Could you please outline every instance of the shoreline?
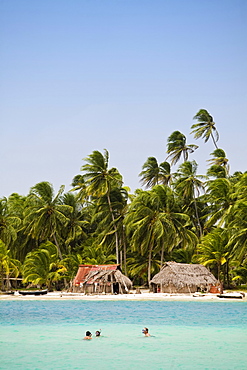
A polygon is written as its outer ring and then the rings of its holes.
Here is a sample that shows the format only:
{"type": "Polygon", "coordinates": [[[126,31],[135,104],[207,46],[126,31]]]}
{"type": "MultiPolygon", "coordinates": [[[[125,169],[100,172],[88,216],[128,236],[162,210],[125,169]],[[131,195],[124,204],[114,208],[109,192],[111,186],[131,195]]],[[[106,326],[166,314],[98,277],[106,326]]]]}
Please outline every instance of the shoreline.
{"type": "Polygon", "coordinates": [[[86,295],[83,293],[77,293],[55,292],[50,292],[44,295],[34,296],[36,295],[26,295],[16,294],[12,295],[8,294],[0,294],[0,301],[6,300],[10,301],[13,300],[17,301],[36,300],[54,300],[58,301],[65,300],[72,300],[95,301],[201,301],[222,301],[220,302],[233,301],[246,302],[247,298],[246,296],[241,299],[237,298],[221,298],[217,297],[217,294],[211,294],[209,293],[204,295],[182,294],[155,293],[143,293],[139,294],[135,293],[114,295],[110,294],[96,294],[86,295]]]}

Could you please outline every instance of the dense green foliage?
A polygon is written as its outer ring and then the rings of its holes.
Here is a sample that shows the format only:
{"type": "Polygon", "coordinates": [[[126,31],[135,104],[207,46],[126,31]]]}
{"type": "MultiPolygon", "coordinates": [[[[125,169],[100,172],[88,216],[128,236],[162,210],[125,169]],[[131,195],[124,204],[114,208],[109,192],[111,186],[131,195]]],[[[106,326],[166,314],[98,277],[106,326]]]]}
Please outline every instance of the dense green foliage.
{"type": "Polygon", "coordinates": [[[60,289],[69,287],[76,273],[79,264],[88,263],[93,264],[120,263],[123,271],[137,284],[146,284],[167,260],[188,263],[201,263],[208,267],[226,287],[236,284],[247,284],[247,173],[238,172],[231,175],[229,163],[224,150],[217,147],[216,142],[220,139],[212,117],[206,110],[202,109],[194,116],[198,123],[192,125],[192,132],[196,139],[203,137],[206,143],[211,137],[216,148],[209,159],[209,166],[206,175],[197,175],[197,163],[189,160],[189,154],[199,148],[193,144],[187,145],[185,136],[178,131],[174,131],[167,140],[167,158],[159,165],[155,157],[149,157],[144,163],[140,176],[140,182],[147,190],[137,189],[132,195],[129,188],[124,186],[122,176],[116,168],[109,168],[109,154],[107,150],[102,153],[95,151],[86,158],[79,174],[72,179],[71,190],[65,194],[63,185],[55,195],[52,183],[41,182],[31,187],[29,194],[25,196],[13,194],[8,198],[0,198],[0,275],[2,290],[10,288],[14,278],[18,277],[23,279],[23,285],[46,286],[50,289],[60,289]],[[172,166],[179,162],[177,169],[172,172],[172,166]],[[170,157],[171,163],[167,162],[170,157]]]}

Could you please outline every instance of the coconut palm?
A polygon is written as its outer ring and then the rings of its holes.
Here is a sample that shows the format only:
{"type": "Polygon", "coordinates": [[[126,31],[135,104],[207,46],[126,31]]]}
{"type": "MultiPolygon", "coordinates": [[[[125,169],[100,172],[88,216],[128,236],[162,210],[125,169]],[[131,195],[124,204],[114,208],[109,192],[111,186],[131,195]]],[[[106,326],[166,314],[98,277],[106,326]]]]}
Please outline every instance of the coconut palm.
{"type": "Polygon", "coordinates": [[[143,186],[144,184],[146,188],[151,188],[154,186],[158,184],[162,184],[166,185],[171,184],[172,178],[171,170],[170,165],[168,162],[162,162],[159,166],[155,157],[149,157],[142,167],[142,171],[139,175],[141,178],[141,182],[143,186]]]}
{"type": "Polygon", "coordinates": [[[198,123],[192,125],[191,128],[195,138],[197,139],[201,137],[204,138],[205,142],[209,141],[210,136],[216,148],[218,148],[216,142],[217,142],[219,138],[219,134],[215,126],[215,122],[213,121],[213,117],[209,114],[207,110],[201,108],[193,118],[193,119],[197,119],[198,123]]]}
{"type": "Polygon", "coordinates": [[[117,227],[115,224],[115,220],[114,211],[112,207],[111,196],[110,197],[111,191],[115,188],[121,188],[123,182],[122,177],[116,168],[108,169],[109,161],[109,154],[107,150],[104,150],[104,154],[100,153],[99,151],[95,151],[86,158],[85,157],[86,164],[82,166],[81,170],[84,172],[84,177],[86,185],[86,191],[88,195],[94,198],[98,198],[106,196],[109,210],[114,230],[115,240],[116,258],[118,264],[119,262],[119,240],[118,236],[117,227]]]}
{"type": "Polygon", "coordinates": [[[224,168],[227,175],[229,174],[229,167],[228,160],[226,157],[226,155],[223,149],[217,148],[219,149],[215,149],[211,154],[213,157],[213,159],[207,161],[212,165],[215,166],[223,167],[224,168]]]}
{"type": "Polygon", "coordinates": [[[159,184],[167,185],[171,186],[172,184],[173,179],[174,175],[175,174],[171,173],[171,167],[169,163],[170,162],[163,161],[165,162],[160,163],[159,170],[160,168],[160,179],[159,184]]]}
{"type": "Polygon", "coordinates": [[[210,232],[210,233],[203,237],[199,245],[198,246],[198,250],[199,254],[195,257],[196,261],[204,265],[212,268],[216,267],[217,278],[220,282],[221,278],[220,276],[221,270],[223,265],[228,263],[231,256],[231,251],[228,245],[229,237],[228,231],[221,228],[216,228],[210,232]]]}
{"type": "Polygon", "coordinates": [[[20,273],[21,265],[20,261],[17,260],[12,258],[11,255],[10,251],[7,247],[1,239],[0,242],[0,272],[1,290],[4,290],[4,279],[6,279],[7,290],[10,286],[9,278],[12,276],[16,278],[19,274],[20,273]]]}
{"type": "Polygon", "coordinates": [[[177,163],[182,156],[184,161],[187,161],[188,159],[189,154],[194,152],[198,147],[198,146],[193,144],[187,145],[186,143],[186,139],[185,135],[178,131],[174,131],[168,138],[167,147],[167,151],[168,155],[166,159],[171,158],[171,164],[173,165],[177,163]]]}
{"type": "Polygon", "coordinates": [[[68,220],[66,227],[63,228],[62,232],[62,236],[65,241],[65,245],[68,253],[75,248],[76,244],[80,244],[84,240],[87,238],[87,229],[89,226],[89,220],[86,219],[86,210],[77,200],[77,196],[71,193],[65,193],[62,197],[62,201],[64,205],[70,206],[69,211],[65,210],[64,214],[68,220]],[[71,210],[72,207],[72,212],[71,210]]]}
{"type": "Polygon", "coordinates": [[[241,263],[247,256],[247,205],[246,201],[239,200],[241,201],[236,201],[235,205],[231,209],[231,220],[228,225],[228,229],[232,230],[232,235],[229,241],[229,245],[232,249],[232,252],[235,258],[241,263]]]}
{"type": "Polygon", "coordinates": [[[72,213],[73,209],[71,206],[62,204],[62,194],[64,190],[64,186],[61,186],[56,196],[52,186],[49,182],[41,182],[32,187],[27,199],[28,205],[25,214],[24,222],[26,234],[38,241],[38,243],[48,240],[53,240],[57,246],[60,259],[62,259],[62,253],[60,244],[61,238],[61,233],[63,229],[68,223],[69,219],[64,215],[67,213],[72,213]]]}
{"type": "Polygon", "coordinates": [[[208,205],[208,215],[207,220],[205,226],[210,228],[215,225],[222,227],[226,227],[231,220],[232,216],[232,211],[231,213],[232,208],[235,203],[237,196],[234,189],[234,185],[230,179],[222,178],[218,178],[207,182],[207,193],[206,198],[208,205]]]}
{"type": "Polygon", "coordinates": [[[219,165],[212,165],[207,171],[207,173],[206,173],[208,177],[219,178],[227,178],[227,172],[226,168],[223,167],[219,165]]]}
{"type": "Polygon", "coordinates": [[[59,260],[58,255],[58,250],[56,246],[50,242],[40,244],[40,249],[30,252],[26,257],[23,267],[23,283],[27,283],[29,282],[35,285],[46,285],[51,290],[52,285],[61,280],[64,279],[67,270],[63,263],[59,260]]]}
{"type": "Polygon", "coordinates": [[[195,161],[190,162],[186,161],[180,165],[177,172],[175,176],[176,180],[174,186],[177,192],[181,195],[184,200],[187,207],[190,208],[192,203],[195,211],[196,223],[196,228],[199,232],[199,236],[202,236],[202,228],[200,219],[198,211],[197,199],[199,196],[201,190],[204,190],[204,184],[202,180],[206,178],[205,176],[196,174],[198,165],[195,161]]]}
{"type": "Polygon", "coordinates": [[[14,214],[12,214],[9,205],[7,198],[4,198],[0,199],[0,239],[8,246],[16,240],[17,236],[17,232],[20,227],[21,223],[21,221],[20,217],[19,217],[14,214]]]}
{"type": "Polygon", "coordinates": [[[143,186],[144,184],[146,188],[152,187],[158,184],[159,182],[159,166],[157,161],[155,157],[148,157],[147,161],[146,161],[142,167],[142,171],[139,175],[141,178],[141,183],[143,186]]]}
{"type": "Polygon", "coordinates": [[[189,217],[178,212],[178,208],[176,204],[175,197],[172,190],[168,186],[157,185],[150,191],[140,191],[130,206],[125,222],[126,224],[127,232],[133,252],[138,252],[143,256],[148,255],[148,284],[151,277],[151,269],[153,254],[158,251],[162,253],[162,249],[166,244],[166,249],[170,250],[181,242],[190,239],[190,241],[193,239],[189,231],[185,227],[189,220],[189,217]]]}

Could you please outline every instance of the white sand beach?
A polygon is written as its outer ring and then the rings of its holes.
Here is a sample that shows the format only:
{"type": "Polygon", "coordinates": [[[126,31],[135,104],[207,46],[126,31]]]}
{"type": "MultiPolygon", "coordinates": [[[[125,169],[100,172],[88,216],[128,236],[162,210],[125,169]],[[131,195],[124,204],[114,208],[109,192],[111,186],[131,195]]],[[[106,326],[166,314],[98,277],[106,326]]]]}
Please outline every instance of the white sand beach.
{"type": "Polygon", "coordinates": [[[119,294],[115,295],[109,294],[87,294],[81,293],[59,292],[50,292],[44,295],[24,295],[17,293],[12,295],[8,294],[0,294],[0,300],[72,300],[86,300],[95,301],[100,300],[113,301],[130,300],[134,301],[141,300],[168,300],[166,301],[174,300],[183,301],[187,300],[198,301],[206,301],[210,300],[219,301],[247,301],[247,295],[241,299],[237,298],[220,298],[215,294],[209,294],[211,293],[194,295],[192,294],[179,294],[157,293],[144,292],[139,294],[132,292],[128,294],[119,294]]]}

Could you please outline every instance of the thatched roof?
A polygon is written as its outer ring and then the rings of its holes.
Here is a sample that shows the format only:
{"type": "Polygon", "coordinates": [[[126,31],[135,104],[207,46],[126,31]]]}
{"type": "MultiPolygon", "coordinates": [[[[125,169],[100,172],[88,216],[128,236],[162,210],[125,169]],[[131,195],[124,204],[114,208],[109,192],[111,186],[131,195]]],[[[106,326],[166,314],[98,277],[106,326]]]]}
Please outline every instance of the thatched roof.
{"type": "Polygon", "coordinates": [[[179,290],[185,287],[190,287],[195,286],[203,288],[207,287],[211,285],[217,285],[218,283],[217,279],[215,278],[205,266],[198,264],[187,264],[172,262],[166,262],[159,273],[156,274],[150,282],[150,284],[157,284],[161,285],[165,287],[173,285],[177,289],[179,290]]]}
{"type": "Polygon", "coordinates": [[[102,284],[111,283],[120,283],[127,290],[131,289],[132,284],[131,280],[122,273],[120,266],[116,264],[117,265],[80,265],[76,276],[74,280],[74,285],[81,284],[79,283],[85,284],[104,283],[102,284]]]}

